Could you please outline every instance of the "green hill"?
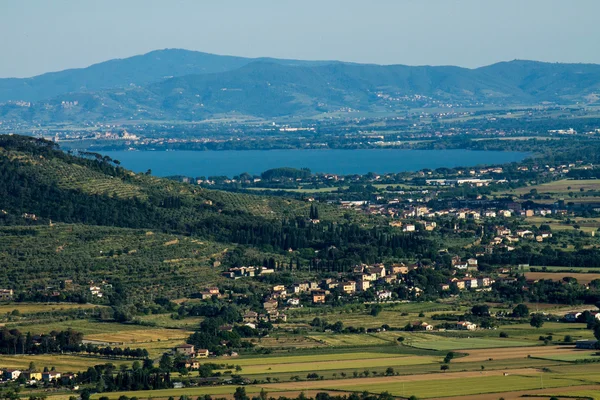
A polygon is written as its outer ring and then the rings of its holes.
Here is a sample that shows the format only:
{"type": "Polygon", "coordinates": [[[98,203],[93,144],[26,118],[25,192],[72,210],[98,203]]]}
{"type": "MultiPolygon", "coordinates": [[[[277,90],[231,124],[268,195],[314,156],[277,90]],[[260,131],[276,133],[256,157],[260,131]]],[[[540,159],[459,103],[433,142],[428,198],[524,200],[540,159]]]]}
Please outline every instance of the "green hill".
{"type": "Polygon", "coordinates": [[[427,239],[416,234],[401,234],[374,220],[367,226],[358,223],[354,216],[341,214],[335,206],[319,205],[320,224],[309,223],[308,219],[312,203],[265,196],[257,196],[210,190],[126,170],[109,158],[94,154],[77,157],[60,151],[53,142],[28,137],[2,135],[0,139],[0,270],[0,286],[23,290],[25,298],[38,300],[66,279],[73,279],[81,285],[102,279],[121,285],[130,295],[167,292],[170,296],[190,295],[213,281],[221,271],[211,269],[212,261],[220,259],[225,265],[260,264],[272,257],[283,271],[291,264],[296,269],[339,271],[347,270],[359,262],[375,262],[387,257],[413,257],[417,254],[435,256],[436,246],[427,239]]]}

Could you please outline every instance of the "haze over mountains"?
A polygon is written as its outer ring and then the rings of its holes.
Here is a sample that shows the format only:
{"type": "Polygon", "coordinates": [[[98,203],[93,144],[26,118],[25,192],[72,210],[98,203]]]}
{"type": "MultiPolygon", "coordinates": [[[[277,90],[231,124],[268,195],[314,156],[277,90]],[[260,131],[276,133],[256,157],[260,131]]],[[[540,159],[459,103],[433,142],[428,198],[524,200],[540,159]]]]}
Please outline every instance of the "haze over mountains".
{"type": "Polygon", "coordinates": [[[306,61],[263,58],[257,59],[216,55],[185,50],[167,49],[125,59],[112,60],[81,69],[66,70],[23,79],[9,78],[0,80],[0,119],[33,122],[71,122],[125,120],[200,120],[217,116],[238,115],[263,118],[316,115],[322,113],[355,110],[376,112],[404,110],[417,107],[492,105],[508,106],[541,104],[546,102],[560,104],[597,103],[600,92],[600,64],[559,64],[530,61],[510,61],[474,69],[446,66],[422,66],[353,64],[334,61],[306,61]]]}

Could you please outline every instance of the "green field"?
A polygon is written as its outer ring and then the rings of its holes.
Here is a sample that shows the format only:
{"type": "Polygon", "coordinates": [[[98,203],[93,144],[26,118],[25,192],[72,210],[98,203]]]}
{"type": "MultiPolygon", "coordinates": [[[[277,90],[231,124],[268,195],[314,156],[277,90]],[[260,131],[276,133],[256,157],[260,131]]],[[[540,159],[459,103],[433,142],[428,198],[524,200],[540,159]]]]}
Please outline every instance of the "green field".
{"type": "Polygon", "coordinates": [[[537,357],[549,360],[558,361],[572,362],[582,360],[591,360],[600,361],[600,357],[597,353],[597,351],[581,352],[577,352],[568,354],[558,355],[549,355],[541,356],[537,357]]]}
{"type": "Polygon", "coordinates": [[[359,392],[366,391],[374,393],[381,393],[386,391],[393,395],[400,396],[406,396],[415,395],[420,398],[424,398],[471,395],[489,393],[500,393],[507,390],[514,391],[581,385],[581,381],[573,378],[564,378],[559,375],[541,374],[537,373],[533,375],[486,376],[485,371],[480,373],[480,377],[461,377],[458,381],[445,383],[444,376],[436,376],[436,384],[432,384],[432,380],[414,381],[404,381],[400,378],[396,382],[384,383],[375,385],[355,383],[349,384],[325,385],[325,389],[348,390],[359,392]]]}
{"type": "Polygon", "coordinates": [[[377,335],[387,339],[392,339],[401,336],[405,337],[404,345],[424,349],[436,350],[440,351],[453,350],[509,347],[532,346],[531,342],[523,340],[494,338],[474,337],[446,337],[434,334],[420,333],[396,332],[385,332],[377,335]]]}
{"type": "Polygon", "coordinates": [[[443,357],[421,356],[403,356],[405,357],[358,359],[350,359],[338,361],[321,361],[290,363],[288,362],[280,364],[250,365],[242,367],[241,374],[246,375],[278,373],[294,373],[335,370],[341,370],[355,368],[367,368],[390,367],[405,366],[425,364],[440,363],[443,357]]]}
{"type": "Polygon", "coordinates": [[[509,193],[520,194],[524,194],[528,193],[533,189],[537,190],[540,194],[544,193],[565,195],[570,192],[579,193],[580,189],[589,190],[600,190],[600,179],[586,180],[572,180],[564,179],[556,181],[533,186],[529,186],[515,189],[509,193]]]}
{"type": "Polygon", "coordinates": [[[134,361],[130,360],[98,357],[83,355],[59,355],[50,354],[46,355],[27,355],[23,356],[19,355],[0,355],[0,366],[7,368],[24,368],[28,367],[30,362],[34,362],[39,369],[55,367],[58,372],[76,372],[86,370],[88,367],[101,364],[111,363],[117,365],[126,364],[129,366],[134,361]]]}
{"type": "Polygon", "coordinates": [[[385,340],[387,339],[377,337],[369,334],[313,334],[308,337],[319,342],[333,347],[342,346],[361,346],[384,345],[390,344],[385,340]]]}
{"type": "Polygon", "coordinates": [[[9,313],[17,309],[22,315],[44,313],[53,313],[74,310],[81,310],[92,309],[98,307],[103,307],[103,306],[91,304],[63,303],[0,303],[0,314],[9,313]]]}

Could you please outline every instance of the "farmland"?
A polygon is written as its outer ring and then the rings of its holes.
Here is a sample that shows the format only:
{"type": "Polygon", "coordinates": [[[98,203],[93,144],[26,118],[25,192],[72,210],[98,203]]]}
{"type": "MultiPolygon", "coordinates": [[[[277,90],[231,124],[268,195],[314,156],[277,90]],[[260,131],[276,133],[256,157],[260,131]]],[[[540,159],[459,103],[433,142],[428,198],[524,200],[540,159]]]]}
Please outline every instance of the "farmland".
{"type": "Polygon", "coordinates": [[[530,191],[535,189],[539,194],[554,194],[564,196],[571,192],[580,192],[582,188],[585,191],[596,191],[600,190],[600,180],[596,179],[590,180],[572,180],[564,179],[533,186],[529,186],[513,190],[510,192],[518,195],[529,193],[530,191]]]}
{"type": "Polygon", "coordinates": [[[583,284],[588,284],[592,281],[600,278],[600,273],[581,273],[559,272],[525,272],[525,278],[533,280],[545,280],[562,281],[564,277],[570,277],[576,279],[578,283],[583,284]]]}
{"type": "Polygon", "coordinates": [[[100,364],[111,363],[117,365],[125,364],[129,365],[131,360],[88,356],[86,355],[38,355],[12,356],[0,355],[0,366],[7,368],[27,368],[32,361],[41,368],[48,367],[48,368],[55,367],[58,371],[67,372],[75,372],[84,370],[92,366],[100,364]]]}

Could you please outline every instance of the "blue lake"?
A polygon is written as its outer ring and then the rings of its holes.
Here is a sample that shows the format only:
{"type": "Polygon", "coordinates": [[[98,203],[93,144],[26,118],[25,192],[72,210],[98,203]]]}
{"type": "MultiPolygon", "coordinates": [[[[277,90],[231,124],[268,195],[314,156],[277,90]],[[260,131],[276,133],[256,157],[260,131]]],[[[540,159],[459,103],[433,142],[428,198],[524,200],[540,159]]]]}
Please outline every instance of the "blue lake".
{"type": "Polygon", "coordinates": [[[523,160],[530,153],[518,152],[451,150],[356,149],[358,150],[255,150],[233,151],[115,151],[103,153],[120,161],[125,168],[138,172],[144,172],[151,169],[154,176],[163,176],[181,175],[193,177],[206,176],[234,176],[244,172],[257,175],[266,170],[279,167],[309,168],[313,172],[331,173],[344,175],[353,174],[400,172],[449,167],[501,164],[523,160]]]}

